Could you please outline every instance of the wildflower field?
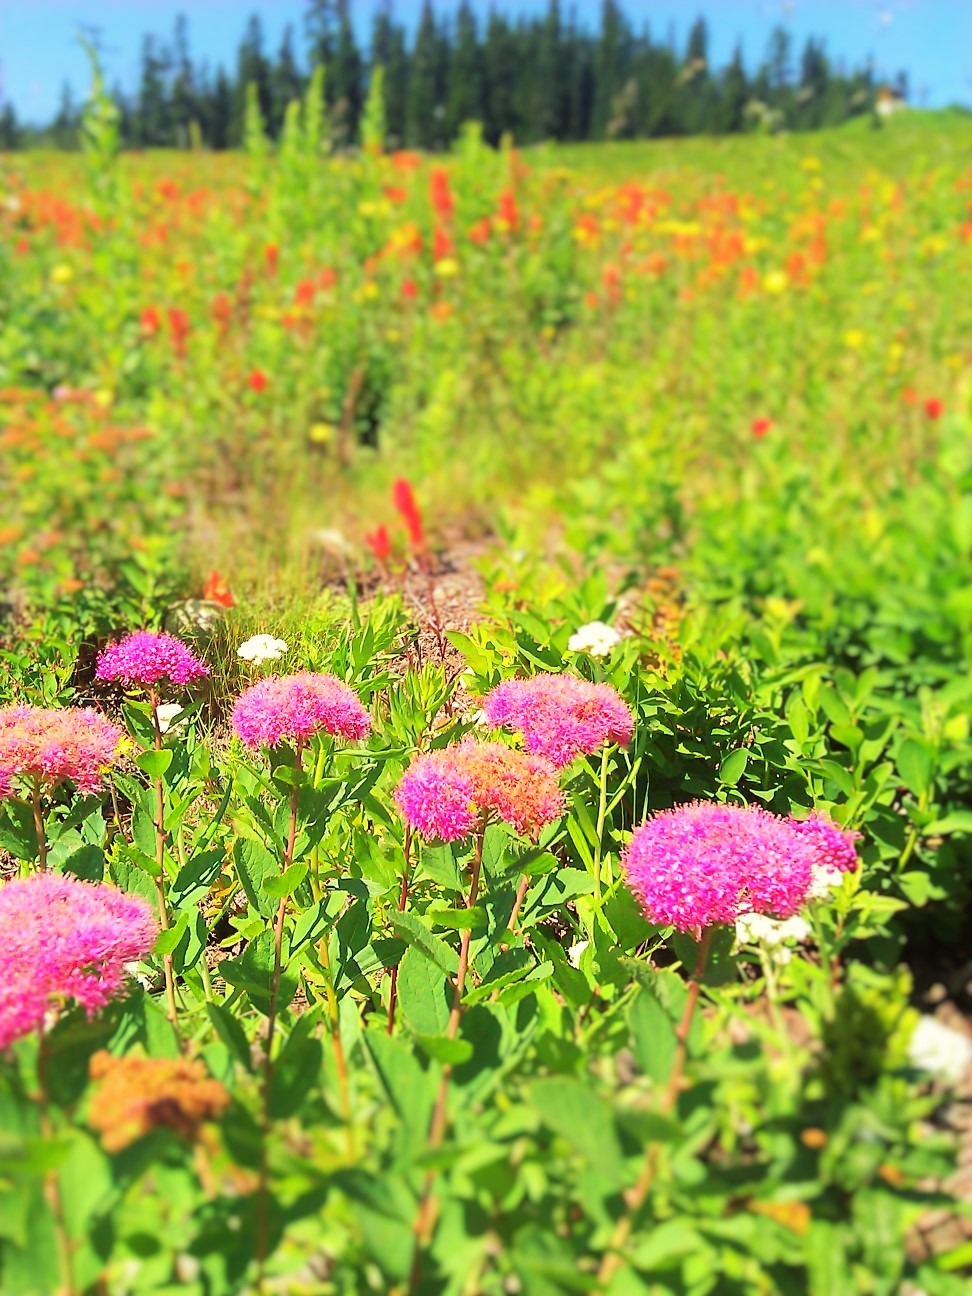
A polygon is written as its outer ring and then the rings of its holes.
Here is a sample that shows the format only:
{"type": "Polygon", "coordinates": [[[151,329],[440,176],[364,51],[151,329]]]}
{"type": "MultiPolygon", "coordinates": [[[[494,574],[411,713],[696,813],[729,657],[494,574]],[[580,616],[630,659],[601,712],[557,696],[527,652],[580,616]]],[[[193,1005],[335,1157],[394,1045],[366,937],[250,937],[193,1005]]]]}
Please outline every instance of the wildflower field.
{"type": "Polygon", "coordinates": [[[942,112],[803,135],[492,151],[471,126],[451,156],[327,152],[312,89],[273,151],[251,113],[245,153],[119,155],[94,100],[83,155],[0,154],[0,1289],[7,1296],[262,1295],[961,1296],[972,1272],[968,931],[972,882],[972,405],[972,118],[942,112]]]}

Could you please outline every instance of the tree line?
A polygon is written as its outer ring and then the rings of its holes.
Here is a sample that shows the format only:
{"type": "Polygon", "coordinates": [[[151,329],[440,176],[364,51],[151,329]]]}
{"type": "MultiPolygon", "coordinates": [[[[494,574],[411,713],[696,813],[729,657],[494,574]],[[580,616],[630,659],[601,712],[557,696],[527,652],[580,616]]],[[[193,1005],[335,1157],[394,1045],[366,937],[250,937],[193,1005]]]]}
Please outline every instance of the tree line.
{"type": "MultiPolygon", "coordinates": [[[[302,56],[292,27],[286,28],[278,51],[269,52],[259,15],[249,19],[232,70],[193,60],[187,21],[180,16],[170,41],[147,35],[143,41],[139,82],[134,92],[114,88],[123,145],[130,148],[183,147],[235,148],[243,141],[248,87],[253,84],[269,136],[279,137],[288,103],[304,93],[312,67],[323,64],[330,136],[338,148],[357,144],[373,69],[382,67],[387,146],[435,150],[449,147],[465,121],[478,120],[491,144],[508,134],[520,145],[546,140],[574,141],[733,133],[751,129],[812,130],[872,111],[876,86],[871,64],[849,69],[830,58],[822,41],[810,37],[798,54],[785,26],[774,28],[761,63],[749,69],[739,44],[726,67],[712,66],[707,21],[698,17],[680,49],[673,34],[657,40],[647,24],[636,27],[616,0],[604,0],[597,26],[585,26],[557,0],[539,17],[510,16],[495,8],[481,21],[467,0],[446,10],[427,0],[412,34],[395,17],[390,0],[376,11],[366,48],[361,45],[351,18],[351,0],[309,0],[302,56]]],[[[80,108],[65,85],[58,114],[46,128],[21,128],[9,103],[0,113],[0,149],[37,144],[76,147],[80,108]]],[[[906,98],[907,78],[901,72],[894,89],[906,98]]]]}

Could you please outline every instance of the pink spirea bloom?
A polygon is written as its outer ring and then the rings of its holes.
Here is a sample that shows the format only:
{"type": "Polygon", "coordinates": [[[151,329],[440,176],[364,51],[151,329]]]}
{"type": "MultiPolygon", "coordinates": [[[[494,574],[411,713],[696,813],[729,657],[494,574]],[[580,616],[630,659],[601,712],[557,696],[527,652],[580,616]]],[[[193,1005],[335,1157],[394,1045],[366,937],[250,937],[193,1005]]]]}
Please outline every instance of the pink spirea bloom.
{"type": "Polygon", "coordinates": [[[116,759],[122,735],[121,730],[92,708],[46,709],[22,705],[0,708],[0,797],[13,795],[15,778],[40,779],[49,785],[64,779],[73,780],[82,793],[95,793],[100,789],[102,774],[116,759]]]}
{"type": "Polygon", "coordinates": [[[331,675],[307,672],[267,678],[246,689],[237,700],[232,713],[232,725],[239,738],[250,748],[273,747],[285,740],[304,742],[320,731],[349,740],[363,740],[371,731],[371,718],[351,689],[331,675]]]}
{"type": "Polygon", "coordinates": [[[546,758],[512,750],[500,742],[476,742],[468,739],[457,745],[416,757],[403,777],[394,795],[407,822],[427,838],[451,842],[467,837],[476,827],[481,815],[494,815],[507,822],[523,835],[531,835],[563,814],[564,802],[554,766],[546,758]]]}
{"type": "Polygon", "coordinates": [[[0,889],[0,1050],[9,1046],[14,1040],[41,1027],[48,1010],[67,1000],[75,1000],[91,1016],[122,991],[126,977],[125,965],[147,954],[156,939],[157,926],[148,902],[138,896],[126,894],[110,884],[84,882],[67,875],[44,873],[8,883],[0,889]]]}
{"type": "Polygon", "coordinates": [[[164,632],[137,631],[106,647],[99,656],[96,669],[96,678],[101,681],[119,681],[129,686],[154,687],[164,680],[174,685],[183,686],[209,674],[209,668],[180,640],[164,632]]]}
{"type": "Polygon", "coordinates": [[[814,813],[805,820],[790,819],[790,823],[796,831],[813,842],[817,853],[816,863],[818,867],[841,872],[853,872],[859,864],[855,843],[861,835],[855,831],[844,829],[825,818],[814,813]]]}
{"type": "Polygon", "coordinates": [[[630,709],[614,688],[606,684],[596,684],[569,674],[541,674],[528,679],[513,679],[502,682],[487,695],[483,703],[483,713],[490,724],[520,733],[527,751],[545,757],[558,767],[566,766],[580,754],[592,753],[611,741],[626,746],[633,733],[634,719],[630,709]]]}
{"type": "Polygon", "coordinates": [[[819,854],[816,835],[799,830],[792,820],[781,818],[755,806],[741,807],[697,801],[657,815],[637,828],[621,859],[629,885],[652,922],[673,925],[682,931],[719,924],[733,924],[743,912],[755,912],[783,919],[794,915],[806,900],[819,854]]]}

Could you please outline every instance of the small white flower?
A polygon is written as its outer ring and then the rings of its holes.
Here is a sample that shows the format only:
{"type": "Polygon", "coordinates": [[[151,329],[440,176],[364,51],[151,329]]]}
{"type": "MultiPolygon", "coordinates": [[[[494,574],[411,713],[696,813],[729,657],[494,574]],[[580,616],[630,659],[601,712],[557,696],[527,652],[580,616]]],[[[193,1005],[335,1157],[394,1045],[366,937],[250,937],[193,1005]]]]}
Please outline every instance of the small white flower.
{"type": "Polygon", "coordinates": [[[123,965],[127,973],[137,981],[144,990],[149,991],[152,989],[153,985],[152,979],[143,972],[137,962],[130,962],[123,965]]]}
{"type": "Polygon", "coordinates": [[[485,729],[490,728],[490,724],[485,713],[482,709],[478,709],[470,714],[469,718],[474,725],[481,729],[485,729]]]}
{"type": "Polygon", "coordinates": [[[157,715],[160,732],[165,735],[177,721],[178,717],[183,714],[184,709],[181,705],[174,703],[168,703],[157,706],[157,715]]]}
{"type": "Polygon", "coordinates": [[[913,1066],[954,1083],[958,1082],[972,1059],[972,1047],[966,1035],[946,1026],[931,1015],[923,1015],[919,1020],[912,1034],[908,1049],[908,1057],[913,1066]]]}
{"type": "Polygon", "coordinates": [[[568,650],[572,652],[586,652],[595,657],[607,657],[622,638],[612,627],[601,621],[594,621],[579,628],[568,640],[568,650]]]}
{"type": "Polygon", "coordinates": [[[810,927],[802,917],[795,916],[785,920],[777,920],[758,913],[744,913],[736,920],[736,936],[739,943],[756,944],[761,943],[770,947],[778,947],[788,940],[803,941],[810,935],[810,927]]]}
{"type": "Polygon", "coordinates": [[[287,643],[268,634],[259,634],[251,637],[239,646],[237,653],[239,657],[256,665],[277,661],[288,651],[287,643]]]}
{"type": "Polygon", "coordinates": [[[457,686],[464,691],[468,691],[470,680],[474,678],[476,673],[472,667],[468,665],[457,678],[457,686]]]}
{"type": "Polygon", "coordinates": [[[812,865],[811,883],[808,893],[808,899],[827,899],[833,891],[842,885],[844,874],[841,870],[823,865],[816,864],[812,865]]]}
{"type": "Polygon", "coordinates": [[[569,961],[575,969],[579,968],[581,956],[588,947],[590,942],[585,940],[576,942],[569,947],[568,954],[569,961]]]}

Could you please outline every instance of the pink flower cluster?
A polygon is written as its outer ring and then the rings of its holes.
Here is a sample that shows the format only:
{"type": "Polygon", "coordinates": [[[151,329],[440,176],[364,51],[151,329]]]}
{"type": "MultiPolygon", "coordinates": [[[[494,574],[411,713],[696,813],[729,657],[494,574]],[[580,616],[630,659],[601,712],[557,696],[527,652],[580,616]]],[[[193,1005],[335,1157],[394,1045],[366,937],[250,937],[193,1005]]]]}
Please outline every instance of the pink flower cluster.
{"type": "Polygon", "coordinates": [[[512,825],[519,832],[528,836],[561,816],[565,805],[554,766],[542,757],[512,750],[500,742],[476,742],[468,739],[457,745],[417,757],[404,775],[394,795],[407,822],[427,838],[451,842],[471,835],[482,815],[494,815],[512,825]]]}
{"type": "Polygon", "coordinates": [[[834,826],[818,819],[821,828],[808,830],[805,823],[776,816],[756,806],[740,807],[707,802],[696,802],[657,815],[636,830],[622,858],[627,881],[651,921],[684,930],[734,922],[745,911],[786,918],[795,914],[808,898],[815,868],[838,850],[846,863],[853,851],[851,841],[834,826]]]}
{"type": "Polygon", "coordinates": [[[319,731],[350,740],[365,739],[371,730],[371,717],[351,690],[332,675],[302,672],[286,676],[268,678],[246,689],[237,700],[232,713],[232,725],[239,738],[250,748],[272,747],[287,739],[303,743],[319,731]]]}
{"type": "Polygon", "coordinates": [[[852,873],[857,867],[859,862],[854,843],[860,836],[858,832],[843,829],[813,812],[807,820],[789,820],[795,830],[814,842],[817,855],[815,863],[820,868],[852,873]]]}
{"type": "Polygon", "coordinates": [[[91,1016],[121,992],[125,981],[125,965],[149,952],[158,932],[149,904],[140,897],[126,894],[109,884],[86,883],[67,875],[44,873],[8,883],[0,889],[0,1049],[5,1049],[16,1039],[41,1027],[49,1009],[70,998],[78,1002],[91,1016]]]}
{"type": "Polygon", "coordinates": [[[40,779],[49,785],[64,779],[72,779],[84,794],[100,790],[102,774],[116,759],[123,732],[92,708],[47,709],[19,705],[0,708],[0,797],[13,795],[13,778],[40,779]]]}
{"type": "Polygon", "coordinates": [[[96,678],[101,681],[119,681],[129,686],[154,687],[163,681],[182,687],[209,674],[209,668],[180,640],[164,632],[137,631],[106,647],[99,656],[96,669],[96,678]]]}
{"type": "Polygon", "coordinates": [[[624,746],[630,741],[634,726],[633,714],[615,689],[606,684],[596,684],[568,674],[541,674],[528,679],[511,679],[500,684],[484,698],[483,711],[489,724],[521,733],[527,751],[545,757],[558,767],[566,766],[581,754],[594,752],[610,741],[624,746]]]}

